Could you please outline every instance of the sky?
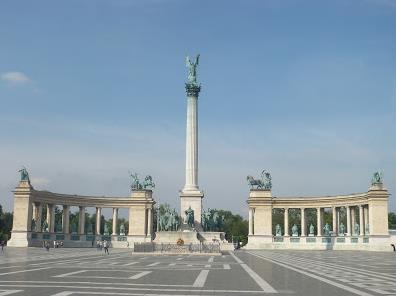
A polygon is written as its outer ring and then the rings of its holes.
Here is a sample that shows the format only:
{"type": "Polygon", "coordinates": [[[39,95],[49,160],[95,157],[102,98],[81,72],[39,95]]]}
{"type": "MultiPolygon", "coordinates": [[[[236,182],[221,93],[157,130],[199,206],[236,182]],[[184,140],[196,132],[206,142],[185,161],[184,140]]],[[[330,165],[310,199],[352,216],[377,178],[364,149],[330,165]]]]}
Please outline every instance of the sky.
{"type": "MultiPolygon", "coordinates": [[[[13,190],[18,183],[20,167],[27,166],[34,189],[73,194],[108,196],[128,196],[130,192],[130,172],[136,172],[142,177],[151,174],[156,184],[154,200],[179,208],[179,190],[184,186],[186,103],[184,84],[187,78],[185,57],[201,53],[197,79],[202,85],[199,101],[199,186],[205,192],[204,208],[227,209],[246,217],[249,188],[246,179],[247,174],[258,177],[264,168],[272,174],[273,196],[318,196],[367,192],[373,172],[383,171],[385,185],[392,195],[396,189],[396,2],[391,0],[342,0],[324,1],[268,0],[252,1],[122,0],[110,1],[96,0],[40,1],[0,0],[0,202],[8,212],[13,208],[13,190]]],[[[390,210],[396,211],[396,197],[390,196],[390,210]]]]}

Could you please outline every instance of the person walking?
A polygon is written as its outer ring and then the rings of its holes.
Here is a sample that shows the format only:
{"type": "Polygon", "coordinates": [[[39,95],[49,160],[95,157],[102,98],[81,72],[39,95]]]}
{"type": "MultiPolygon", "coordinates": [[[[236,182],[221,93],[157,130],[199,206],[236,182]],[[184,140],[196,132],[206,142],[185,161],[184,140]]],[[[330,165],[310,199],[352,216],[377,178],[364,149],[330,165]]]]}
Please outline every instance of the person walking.
{"type": "Polygon", "coordinates": [[[5,242],[3,241],[0,242],[1,246],[1,252],[3,253],[4,252],[4,248],[5,242]]]}
{"type": "Polygon", "coordinates": [[[105,253],[106,255],[106,252],[109,256],[108,246],[108,242],[105,240],[104,239],[103,245],[105,253]]]}

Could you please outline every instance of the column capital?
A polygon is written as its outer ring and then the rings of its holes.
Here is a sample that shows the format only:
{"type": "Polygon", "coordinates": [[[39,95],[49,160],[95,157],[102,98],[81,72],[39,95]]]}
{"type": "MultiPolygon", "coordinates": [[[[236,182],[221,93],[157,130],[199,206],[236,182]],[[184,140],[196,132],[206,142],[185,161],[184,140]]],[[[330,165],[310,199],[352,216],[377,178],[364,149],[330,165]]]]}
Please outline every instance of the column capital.
{"type": "Polygon", "coordinates": [[[192,83],[186,83],[185,85],[187,96],[194,97],[198,98],[199,93],[201,89],[201,85],[196,84],[192,83]]]}

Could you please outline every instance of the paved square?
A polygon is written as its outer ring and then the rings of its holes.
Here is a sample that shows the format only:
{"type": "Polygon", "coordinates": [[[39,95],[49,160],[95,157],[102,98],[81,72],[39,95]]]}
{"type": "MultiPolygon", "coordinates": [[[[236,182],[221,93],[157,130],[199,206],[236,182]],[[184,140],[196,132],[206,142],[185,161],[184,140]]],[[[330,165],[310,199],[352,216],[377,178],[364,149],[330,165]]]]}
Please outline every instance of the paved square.
{"type": "Polygon", "coordinates": [[[45,249],[33,248],[26,249],[14,248],[6,248],[4,253],[0,253],[0,295],[54,295],[58,296],[75,295],[247,295],[277,294],[286,295],[396,295],[396,257],[394,253],[315,251],[248,251],[228,252],[220,256],[196,255],[169,255],[133,254],[129,251],[120,249],[110,249],[111,254],[107,255],[95,249],[51,249],[48,253],[45,249]]]}

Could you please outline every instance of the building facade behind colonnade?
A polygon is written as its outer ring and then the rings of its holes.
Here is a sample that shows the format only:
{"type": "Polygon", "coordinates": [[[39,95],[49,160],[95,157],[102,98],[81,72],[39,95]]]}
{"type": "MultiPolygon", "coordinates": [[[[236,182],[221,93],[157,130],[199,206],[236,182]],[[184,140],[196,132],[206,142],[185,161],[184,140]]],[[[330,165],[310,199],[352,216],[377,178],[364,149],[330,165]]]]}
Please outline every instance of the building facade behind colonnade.
{"type": "Polygon", "coordinates": [[[62,241],[65,247],[91,247],[96,240],[110,240],[113,247],[126,247],[136,242],[151,242],[153,237],[153,208],[155,203],[152,196],[152,190],[143,188],[133,189],[130,197],[99,197],[62,194],[35,190],[31,184],[26,169],[25,174],[21,173],[21,180],[14,191],[14,214],[11,238],[7,245],[17,247],[42,246],[43,241],[62,241]],[[113,212],[112,234],[101,233],[101,216],[103,208],[111,208],[113,212]],[[119,208],[127,208],[129,212],[129,233],[121,230],[116,234],[119,208]],[[86,234],[85,223],[85,212],[88,207],[96,208],[96,222],[95,229],[86,234]],[[79,210],[79,224],[75,229],[71,229],[69,222],[70,207],[77,206],[79,210]],[[55,206],[61,206],[63,210],[62,217],[62,224],[60,228],[55,228],[55,206]],[[42,208],[46,208],[46,221],[42,221],[42,208]]]}
{"type": "Polygon", "coordinates": [[[247,202],[249,206],[249,231],[247,249],[319,249],[391,251],[391,239],[388,228],[388,199],[389,195],[387,189],[383,185],[381,173],[375,173],[368,192],[346,195],[315,197],[299,197],[293,198],[273,197],[271,191],[271,184],[265,188],[265,180],[255,180],[248,175],[249,182],[252,187],[247,202]],[[283,222],[273,225],[273,211],[283,214],[283,222]],[[289,221],[290,211],[296,211],[300,220],[292,225],[289,221]],[[324,223],[324,210],[332,213],[332,223],[324,223]],[[311,221],[308,226],[307,220],[311,221]],[[315,215],[313,217],[307,215],[315,215]]]}

